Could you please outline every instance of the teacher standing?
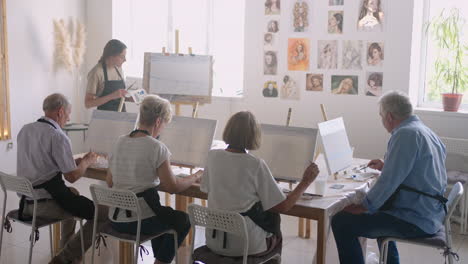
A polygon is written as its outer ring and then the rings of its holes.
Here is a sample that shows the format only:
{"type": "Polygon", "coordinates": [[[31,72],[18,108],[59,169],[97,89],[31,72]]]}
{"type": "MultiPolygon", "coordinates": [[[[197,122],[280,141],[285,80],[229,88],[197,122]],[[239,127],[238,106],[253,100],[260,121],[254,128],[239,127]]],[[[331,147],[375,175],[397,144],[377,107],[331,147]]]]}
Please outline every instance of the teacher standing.
{"type": "MultiPolygon", "coordinates": [[[[97,110],[118,111],[120,101],[127,93],[125,89],[124,75],[121,66],[126,60],[126,45],[122,42],[116,39],[109,40],[104,48],[103,53],[97,64],[90,70],[87,77],[88,81],[85,99],[85,108],[97,107],[97,110]]],[[[122,112],[125,112],[125,104],[122,109],[122,112]]]]}

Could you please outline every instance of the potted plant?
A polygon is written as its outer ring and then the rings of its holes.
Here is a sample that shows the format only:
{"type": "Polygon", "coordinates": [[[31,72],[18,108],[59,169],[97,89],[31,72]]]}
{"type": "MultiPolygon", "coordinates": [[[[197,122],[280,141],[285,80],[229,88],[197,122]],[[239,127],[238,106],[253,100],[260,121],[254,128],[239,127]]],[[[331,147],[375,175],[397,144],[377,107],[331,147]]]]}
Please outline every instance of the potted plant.
{"type": "Polygon", "coordinates": [[[441,94],[444,111],[458,111],[463,95],[467,88],[468,78],[468,70],[466,56],[468,49],[468,45],[462,42],[462,34],[466,23],[465,19],[461,16],[458,8],[452,8],[450,11],[442,10],[440,14],[427,24],[426,32],[430,32],[431,37],[435,46],[438,50],[433,67],[433,74],[429,84],[433,93],[441,94]]]}

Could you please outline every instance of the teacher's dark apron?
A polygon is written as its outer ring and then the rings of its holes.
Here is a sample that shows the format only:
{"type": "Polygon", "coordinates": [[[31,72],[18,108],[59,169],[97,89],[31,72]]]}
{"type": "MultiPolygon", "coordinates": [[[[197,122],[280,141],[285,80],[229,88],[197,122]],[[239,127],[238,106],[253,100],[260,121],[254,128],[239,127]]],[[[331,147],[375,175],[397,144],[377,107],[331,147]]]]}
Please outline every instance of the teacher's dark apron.
{"type": "MultiPolygon", "coordinates": [[[[89,220],[94,218],[94,205],[92,201],[84,196],[75,194],[66,186],[64,181],[62,177],[62,173],[58,172],[53,178],[41,184],[37,185],[32,188],[37,189],[45,189],[52,197],[55,202],[64,210],[74,216],[89,220]]],[[[18,215],[20,220],[25,221],[30,221],[33,217],[25,217],[23,214],[24,206],[26,197],[23,195],[20,200],[18,215]]],[[[39,119],[38,122],[46,123],[50,125],[55,129],[57,129],[54,124],[44,119],[39,119]]],[[[47,199],[39,199],[42,200],[49,200],[47,199]]]]}
{"type": "MultiPolygon", "coordinates": [[[[99,96],[102,97],[108,95],[120,89],[125,89],[125,83],[120,73],[116,67],[115,68],[116,71],[120,78],[120,80],[108,80],[107,68],[104,62],[103,61],[102,65],[104,76],[104,89],[101,95],[99,96]]],[[[97,107],[98,110],[117,111],[121,100],[121,98],[117,98],[119,99],[115,99],[108,101],[108,102],[97,107]]],[[[126,108],[124,103],[122,110],[122,112],[126,112],[126,108]]]]}

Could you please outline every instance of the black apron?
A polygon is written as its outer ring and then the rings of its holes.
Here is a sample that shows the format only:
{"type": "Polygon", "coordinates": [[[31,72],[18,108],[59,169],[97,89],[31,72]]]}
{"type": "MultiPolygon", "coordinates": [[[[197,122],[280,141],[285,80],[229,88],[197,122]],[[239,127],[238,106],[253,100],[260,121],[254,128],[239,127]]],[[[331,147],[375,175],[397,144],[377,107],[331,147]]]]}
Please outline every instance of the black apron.
{"type": "MultiPolygon", "coordinates": [[[[84,196],[75,194],[66,186],[64,181],[62,177],[62,173],[58,172],[56,176],[49,180],[41,184],[37,185],[32,188],[39,189],[43,188],[50,194],[55,202],[64,210],[74,216],[88,220],[93,219],[94,215],[94,205],[92,201],[84,196]]],[[[24,217],[23,214],[25,199],[26,197],[23,195],[20,200],[19,210],[18,214],[18,218],[23,221],[30,221],[33,217],[24,217]]],[[[55,125],[48,121],[44,119],[39,119],[38,122],[46,123],[50,125],[56,129],[55,125]]]]}
{"type": "MultiPolygon", "coordinates": [[[[102,97],[110,94],[120,89],[125,89],[125,83],[120,73],[116,67],[115,68],[120,78],[120,80],[108,80],[107,68],[104,62],[103,61],[102,66],[104,74],[104,89],[102,93],[99,97],[102,97]]],[[[117,111],[120,104],[121,98],[111,100],[106,103],[101,105],[97,107],[98,110],[117,111]]],[[[122,112],[126,112],[125,102],[122,109],[122,112]]]]}

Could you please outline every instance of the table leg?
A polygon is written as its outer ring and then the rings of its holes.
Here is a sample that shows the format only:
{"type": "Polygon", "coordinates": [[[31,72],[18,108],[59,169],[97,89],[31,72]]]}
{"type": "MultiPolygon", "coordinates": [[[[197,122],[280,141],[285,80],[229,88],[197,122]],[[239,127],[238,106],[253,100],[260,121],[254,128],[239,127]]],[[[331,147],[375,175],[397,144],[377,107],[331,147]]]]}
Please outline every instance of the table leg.
{"type": "Polygon", "coordinates": [[[53,249],[54,255],[57,255],[59,253],[60,247],[61,231],[61,227],[60,223],[55,223],[57,224],[53,224],[53,249]]]}
{"type": "Polygon", "coordinates": [[[170,193],[167,193],[166,191],[165,196],[165,206],[170,206],[171,204],[171,197],[170,193]]]}
{"type": "Polygon", "coordinates": [[[132,243],[125,242],[119,241],[119,264],[131,264],[133,263],[134,251],[134,247],[132,243]]]}
{"type": "Polygon", "coordinates": [[[310,239],[311,235],[311,221],[310,219],[306,219],[305,224],[305,237],[306,239],[310,239]]]}
{"type": "Polygon", "coordinates": [[[298,225],[298,236],[302,238],[304,237],[304,218],[299,218],[298,225]]]}
{"type": "Polygon", "coordinates": [[[207,206],[206,201],[207,200],[202,199],[201,201],[201,205],[204,207],[206,207],[207,206]]]}
{"type": "Polygon", "coordinates": [[[326,260],[326,250],[327,238],[328,220],[328,216],[325,210],[320,213],[319,219],[317,221],[317,244],[316,259],[316,263],[319,264],[324,264],[326,260]]]}

